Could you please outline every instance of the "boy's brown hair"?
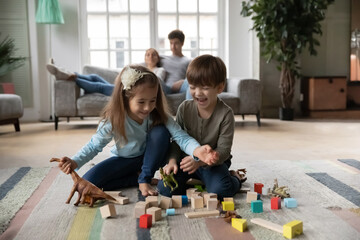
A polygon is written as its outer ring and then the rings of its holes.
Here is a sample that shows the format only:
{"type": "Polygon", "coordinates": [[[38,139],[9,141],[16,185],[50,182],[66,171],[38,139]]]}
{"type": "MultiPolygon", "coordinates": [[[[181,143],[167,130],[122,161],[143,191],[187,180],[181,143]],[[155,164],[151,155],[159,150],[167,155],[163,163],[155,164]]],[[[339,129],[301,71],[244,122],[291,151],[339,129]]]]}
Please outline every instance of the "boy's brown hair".
{"type": "Polygon", "coordinates": [[[226,84],[226,67],[224,63],[221,58],[206,54],[197,57],[189,64],[186,75],[189,84],[197,86],[208,86],[215,87],[221,84],[226,84]]]}
{"type": "Polygon", "coordinates": [[[185,37],[184,33],[180,30],[177,29],[172,31],[168,34],[168,38],[169,40],[174,39],[176,38],[180,40],[181,43],[184,43],[185,37]]]}

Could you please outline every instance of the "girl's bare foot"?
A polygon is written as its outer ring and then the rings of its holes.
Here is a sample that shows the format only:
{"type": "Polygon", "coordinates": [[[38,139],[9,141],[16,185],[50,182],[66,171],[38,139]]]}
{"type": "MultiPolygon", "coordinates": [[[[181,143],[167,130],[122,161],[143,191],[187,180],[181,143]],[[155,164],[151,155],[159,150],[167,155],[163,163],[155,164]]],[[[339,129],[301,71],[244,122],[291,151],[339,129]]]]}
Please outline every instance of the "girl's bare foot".
{"type": "Polygon", "coordinates": [[[149,196],[154,196],[158,194],[151,186],[150,184],[146,183],[139,183],[139,189],[144,197],[149,196]]]}

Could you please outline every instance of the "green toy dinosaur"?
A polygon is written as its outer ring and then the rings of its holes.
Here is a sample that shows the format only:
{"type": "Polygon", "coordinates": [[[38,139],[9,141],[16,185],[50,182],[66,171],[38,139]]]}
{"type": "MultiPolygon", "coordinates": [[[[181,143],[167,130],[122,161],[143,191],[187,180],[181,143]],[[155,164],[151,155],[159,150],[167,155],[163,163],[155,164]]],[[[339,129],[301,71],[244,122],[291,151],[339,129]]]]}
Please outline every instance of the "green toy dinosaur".
{"type": "Polygon", "coordinates": [[[159,171],[161,176],[163,180],[164,186],[165,187],[169,186],[171,188],[171,192],[172,192],[178,187],[178,183],[175,179],[173,175],[173,171],[170,175],[165,174],[163,170],[163,168],[159,168],[159,171]],[[175,186],[172,185],[176,184],[175,185],[175,186]]]}

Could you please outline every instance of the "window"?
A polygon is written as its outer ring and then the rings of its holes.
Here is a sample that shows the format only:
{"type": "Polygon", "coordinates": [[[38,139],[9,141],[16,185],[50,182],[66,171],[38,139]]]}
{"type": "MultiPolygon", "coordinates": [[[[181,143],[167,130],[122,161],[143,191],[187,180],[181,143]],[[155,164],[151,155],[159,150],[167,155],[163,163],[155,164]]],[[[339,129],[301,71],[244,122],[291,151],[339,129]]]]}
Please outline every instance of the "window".
{"type": "Polygon", "coordinates": [[[80,7],[83,14],[83,46],[83,61],[92,65],[114,68],[121,68],[130,63],[139,63],[144,62],[144,57],[146,49],[153,47],[158,50],[160,54],[171,55],[169,42],[167,37],[169,32],[175,29],[179,29],[183,31],[185,35],[185,42],[183,48],[183,54],[191,58],[207,53],[218,56],[221,53],[219,44],[220,40],[219,25],[221,21],[219,12],[219,0],[101,0],[86,0],[85,5],[80,7]]]}

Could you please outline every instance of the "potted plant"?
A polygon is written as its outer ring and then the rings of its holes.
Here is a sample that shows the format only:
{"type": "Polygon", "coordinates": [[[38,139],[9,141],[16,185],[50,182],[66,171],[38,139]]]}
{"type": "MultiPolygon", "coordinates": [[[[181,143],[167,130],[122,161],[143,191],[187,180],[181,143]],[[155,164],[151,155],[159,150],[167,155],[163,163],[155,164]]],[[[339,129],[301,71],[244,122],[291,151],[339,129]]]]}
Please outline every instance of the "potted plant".
{"type": "Polygon", "coordinates": [[[318,55],[314,47],[319,46],[319,42],[315,37],[322,34],[320,22],[325,19],[325,10],[334,0],[251,0],[247,1],[243,1],[241,14],[246,17],[251,16],[254,23],[252,30],[255,30],[259,39],[261,48],[261,54],[266,58],[267,62],[274,60],[279,64],[277,68],[281,71],[279,88],[280,87],[282,106],[280,109],[280,119],[285,120],[292,120],[294,115],[292,104],[294,96],[296,79],[300,77],[300,66],[298,65],[297,58],[302,51],[302,49],[307,47],[310,55],[318,55]]]}
{"type": "MultiPolygon", "coordinates": [[[[26,58],[24,57],[15,57],[15,52],[17,49],[15,48],[14,39],[13,39],[8,36],[7,35],[0,43],[0,77],[5,75],[10,72],[22,66],[23,66],[24,62],[26,58]]],[[[8,85],[13,83],[6,83],[8,85]]],[[[12,92],[7,92],[10,93],[14,93],[12,92]]],[[[13,90],[13,85],[12,88],[13,90]]]]}

